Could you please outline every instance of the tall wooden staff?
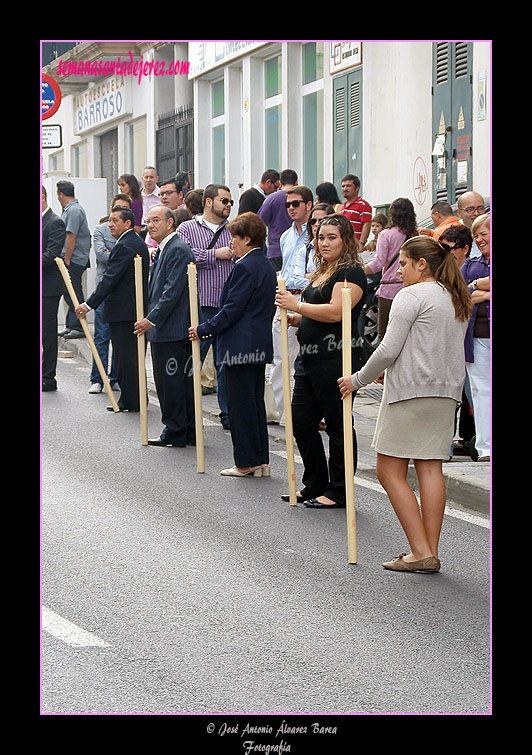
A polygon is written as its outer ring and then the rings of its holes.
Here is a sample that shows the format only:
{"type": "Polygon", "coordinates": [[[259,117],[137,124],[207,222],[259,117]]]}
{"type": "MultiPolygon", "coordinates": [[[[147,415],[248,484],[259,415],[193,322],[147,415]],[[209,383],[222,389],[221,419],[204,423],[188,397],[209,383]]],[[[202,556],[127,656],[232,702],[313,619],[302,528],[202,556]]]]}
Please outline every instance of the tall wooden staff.
{"type": "MultiPolygon", "coordinates": [[[[354,483],[354,460],[353,437],[352,394],[343,397],[343,426],[344,448],[345,486],[347,527],[348,563],[357,563],[356,511],[355,506],[354,483]]],[[[351,292],[345,280],[342,292],[342,375],[350,375],[352,370],[351,319],[352,305],[351,292]]]]}
{"type": "MultiPolygon", "coordinates": [[[[108,397],[115,412],[120,412],[118,404],[114,396],[109,380],[89,329],[88,324],[85,318],[79,318],[84,332],[107,393],[108,397]]],[[[79,302],[73,287],[69,273],[62,258],[56,256],[55,260],[60,271],[74,307],[79,306],[79,302]]]]}
{"type": "MultiPolygon", "coordinates": [[[[288,483],[289,487],[289,499],[290,505],[296,505],[297,501],[295,472],[294,445],[293,440],[293,427],[291,403],[290,390],[290,369],[288,343],[288,329],[287,312],[285,308],[280,308],[281,338],[282,370],[283,386],[283,397],[285,421],[285,438],[287,450],[288,483]]],[[[279,274],[277,279],[278,289],[281,292],[286,292],[286,287],[285,280],[279,274]]]]}
{"type": "MultiPolygon", "coordinates": [[[[195,423],[197,468],[197,473],[205,473],[204,437],[202,403],[201,370],[201,366],[200,345],[198,340],[192,340],[192,347],[193,377],[194,395],[195,423]]],[[[191,326],[196,328],[199,324],[198,296],[197,281],[197,273],[196,266],[192,261],[187,266],[191,326]]]]}
{"type": "MultiPolygon", "coordinates": [[[[138,361],[139,393],[140,415],[141,445],[148,445],[147,392],[146,360],[145,356],[146,352],[145,333],[141,333],[137,337],[138,361]]],[[[136,308],[137,322],[144,318],[143,280],[142,271],[142,259],[140,255],[136,255],[134,259],[135,284],[136,300],[136,308]]]]}

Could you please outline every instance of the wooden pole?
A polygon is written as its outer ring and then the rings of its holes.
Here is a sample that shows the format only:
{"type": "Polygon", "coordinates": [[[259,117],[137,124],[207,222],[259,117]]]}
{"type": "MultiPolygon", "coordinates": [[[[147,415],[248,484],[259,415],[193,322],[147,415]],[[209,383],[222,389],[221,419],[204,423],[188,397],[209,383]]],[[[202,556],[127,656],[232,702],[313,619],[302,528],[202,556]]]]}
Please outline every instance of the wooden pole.
{"type": "MultiPolygon", "coordinates": [[[[141,444],[147,447],[148,443],[147,393],[146,358],[146,342],[145,333],[140,333],[137,338],[139,391],[141,444]]],[[[136,300],[136,311],[137,321],[143,320],[144,316],[143,282],[142,267],[142,259],[140,255],[136,255],[134,259],[135,286],[136,300]]]]}
{"type": "MultiPolygon", "coordinates": [[[[288,484],[289,486],[289,499],[290,505],[297,505],[297,496],[295,474],[295,467],[293,433],[293,425],[291,404],[290,381],[290,368],[288,342],[288,331],[287,312],[285,308],[280,308],[282,369],[283,387],[283,397],[285,421],[285,437],[287,452],[288,484]]],[[[279,292],[286,292],[285,279],[278,275],[277,282],[279,292]]]]}
{"type": "MultiPolygon", "coordinates": [[[[355,506],[354,483],[354,459],[353,438],[352,393],[343,398],[343,425],[344,447],[345,486],[347,527],[348,563],[357,563],[356,511],[355,506]]],[[[351,291],[345,282],[342,291],[342,375],[350,375],[352,370],[351,329],[351,316],[352,306],[351,291]]]]}
{"type": "MultiPolygon", "coordinates": [[[[192,340],[192,347],[193,378],[194,394],[195,422],[196,443],[197,473],[205,473],[204,435],[202,403],[201,370],[201,364],[200,345],[198,340],[192,340]]],[[[196,328],[199,324],[198,294],[197,283],[197,274],[196,265],[191,261],[187,267],[189,292],[190,314],[191,326],[196,328]]]]}
{"type": "MultiPolygon", "coordinates": [[[[101,377],[106,391],[114,411],[119,412],[118,404],[115,398],[107,375],[85,318],[79,318],[80,322],[101,377]]],[[[75,293],[68,270],[62,258],[56,256],[55,260],[60,271],[74,307],[79,306],[79,302],[75,293]]]]}

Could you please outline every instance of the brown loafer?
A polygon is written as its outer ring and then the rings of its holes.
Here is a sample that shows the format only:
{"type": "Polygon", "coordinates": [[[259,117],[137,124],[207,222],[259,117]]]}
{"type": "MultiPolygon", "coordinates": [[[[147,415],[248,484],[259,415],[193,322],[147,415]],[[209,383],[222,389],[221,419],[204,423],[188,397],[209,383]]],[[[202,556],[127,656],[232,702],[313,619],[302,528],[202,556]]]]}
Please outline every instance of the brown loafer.
{"type": "Polygon", "coordinates": [[[408,572],[422,571],[431,572],[438,572],[441,566],[439,558],[432,556],[417,561],[407,562],[403,558],[408,554],[402,553],[397,557],[390,561],[381,563],[385,569],[397,571],[408,572]]]}

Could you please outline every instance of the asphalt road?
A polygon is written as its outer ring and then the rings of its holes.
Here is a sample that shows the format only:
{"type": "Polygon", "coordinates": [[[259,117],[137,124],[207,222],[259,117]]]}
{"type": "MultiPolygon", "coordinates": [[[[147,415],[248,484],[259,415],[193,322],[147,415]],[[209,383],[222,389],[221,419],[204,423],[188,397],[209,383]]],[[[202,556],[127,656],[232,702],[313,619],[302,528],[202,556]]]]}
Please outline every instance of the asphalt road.
{"type": "MultiPolygon", "coordinates": [[[[202,714],[202,726],[217,714],[215,736],[221,741],[220,723],[225,715],[311,715],[318,721],[330,714],[490,714],[490,531],[486,524],[446,515],[441,540],[442,571],[438,574],[402,574],[385,571],[380,563],[408,549],[405,538],[385,494],[376,487],[356,486],[358,564],[348,564],[345,510],[311,510],[281,502],[279,494],[287,492],[285,459],[272,453],[272,478],[220,478],[219,470],[233,464],[230,435],[212,422],[205,427],[206,474],[197,474],[195,449],[141,447],[138,415],[107,412],[107,395],[88,395],[88,363],[77,358],[58,360],[58,392],[42,394],[42,603],[41,714],[202,714]]],[[[161,431],[159,408],[151,402],[148,414],[150,438],[161,431]]]]}

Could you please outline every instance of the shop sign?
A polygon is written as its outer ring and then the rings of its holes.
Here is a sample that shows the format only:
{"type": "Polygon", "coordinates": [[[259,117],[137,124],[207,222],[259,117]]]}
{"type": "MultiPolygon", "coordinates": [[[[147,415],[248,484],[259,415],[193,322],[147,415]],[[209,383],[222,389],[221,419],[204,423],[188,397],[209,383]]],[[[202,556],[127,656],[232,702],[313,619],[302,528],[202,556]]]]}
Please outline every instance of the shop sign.
{"type": "Polygon", "coordinates": [[[82,94],[74,96],[74,130],[76,134],[81,134],[93,128],[104,125],[132,112],[131,107],[131,77],[120,75],[116,75],[88,88],[82,94]]]}
{"type": "Polygon", "coordinates": [[[233,59],[265,45],[269,42],[237,41],[214,41],[210,42],[189,42],[189,58],[190,64],[189,79],[194,78],[233,59]]]}
{"type": "Polygon", "coordinates": [[[330,74],[332,75],[358,65],[362,63],[362,41],[334,41],[330,43],[330,74]]]}

